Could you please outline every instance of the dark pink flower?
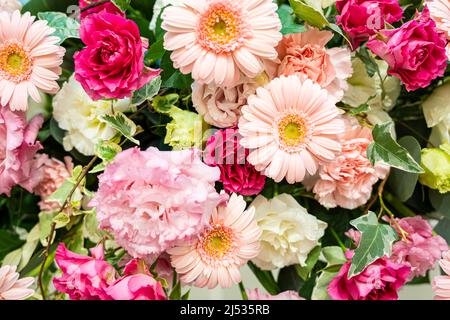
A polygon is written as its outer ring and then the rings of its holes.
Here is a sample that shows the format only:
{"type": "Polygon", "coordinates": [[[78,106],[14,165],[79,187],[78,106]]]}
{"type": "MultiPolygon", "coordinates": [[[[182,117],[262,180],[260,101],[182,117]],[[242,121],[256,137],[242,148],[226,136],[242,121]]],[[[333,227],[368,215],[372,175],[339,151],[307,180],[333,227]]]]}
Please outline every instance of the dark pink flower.
{"type": "Polygon", "coordinates": [[[446,47],[447,41],[444,33],[437,30],[435,22],[430,17],[429,11],[426,6],[422,13],[418,14],[415,19],[406,23],[399,28],[391,30],[383,30],[377,35],[372,37],[367,44],[368,48],[387,62],[389,67],[388,73],[401,79],[408,91],[412,91],[426,87],[435,79],[444,75],[447,65],[446,47]]]}
{"type": "Polygon", "coordinates": [[[336,17],[337,24],[341,26],[349,36],[355,49],[359,46],[361,42],[368,40],[370,36],[375,34],[378,31],[385,28],[385,22],[390,23],[396,22],[402,19],[403,11],[397,0],[338,0],[336,3],[337,10],[339,11],[340,15],[336,17]]]}
{"type": "Polygon", "coordinates": [[[119,15],[109,13],[105,10],[98,13],[90,15],[81,21],[80,36],[86,47],[75,55],[75,78],[82,86],[92,99],[96,100],[105,99],[119,99],[131,96],[134,90],[139,89],[153,78],[159,75],[160,71],[147,68],[144,64],[144,51],[148,45],[140,38],[139,28],[136,23],[119,15]]]}
{"type": "Polygon", "coordinates": [[[68,250],[64,244],[60,244],[57,249],[55,259],[57,264],[62,272],[62,276],[58,278],[53,278],[53,284],[58,291],[68,294],[71,300],[112,300],[106,292],[107,288],[115,281],[115,269],[107,262],[104,259],[103,249],[101,245],[91,250],[92,257],[84,256],[75,253],[68,250]]]}
{"type": "MultiPolygon", "coordinates": [[[[91,14],[100,12],[101,11],[105,10],[110,13],[117,14],[124,16],[124,12],[123,12],[112,2],[110,1],[94,7],[85,11],[80,12],[80,18],[82,19],[91,14]]],[[[81,10],[85,8],[90,5],[92,5],[97,2],[102,1],[100,0],[79,0],[79,7],[81,10]]]]}
{"type": "Polygon", "coordinates": [[[398,264],[391,261],[385,257],[377,260],[365,268],[363,272],[349,279],[348,274],[354,253],[353,251],[347,251],[346,256],[349,261],[344,264],[340,270],[338,275],[332,280],[328,287],[328,292],[332,299],[337,300],[398,300],[398,291],[406,282],[411,270],[409,265],[403,264],[398,264]]]}
{"type": "MultiPolygon", "coordinates": [[[[398,224],[407,235],[406,240],[397,241],[393,246],[393,252],[390,258],[393,261],[397,263],[408,263],[411,267],[412,271],[408,280],[412,280],[414,277],[421,276],[425,276],[427,271],[434,268],[438,260],[442,258],[442,253],[448,250],[448,246],[445,240],[439,236],[433,236],[433,230],[429,223],[420,216],[415,217],[399,219],[398,224]]],[[[398,228],[397,224],[392,224],[393,228],[398,228]]]]}
{"type": "Polygon", "coordinates": [[[241,137],[237,129],[233,128],[218,130],[208,141],[204,156],[205,163],[211,166],[216,166],[220,168],[221,174],[220,181],[223,183],[225,192],[236,193],[246,196],[258,195],[264,187],[266,177],[257,171],[254,166],[249,163],[246,159],[250,151],[241,146],[239,142],[241,137]]]}

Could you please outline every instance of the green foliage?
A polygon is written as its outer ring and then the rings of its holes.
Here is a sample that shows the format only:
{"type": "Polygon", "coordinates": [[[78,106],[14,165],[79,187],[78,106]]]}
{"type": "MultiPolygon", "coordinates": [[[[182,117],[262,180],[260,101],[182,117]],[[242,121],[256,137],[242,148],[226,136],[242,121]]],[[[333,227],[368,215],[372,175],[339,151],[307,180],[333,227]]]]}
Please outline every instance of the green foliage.
{"type": "Polygon", "coordinates": [[[303,32],[305,31],[305,27],[302,25],[296,23],[293,9],[290,6],[286,5],[281,5],[278,10],[277,12],[279,16],[282,23],[282,28],[281,33],[284,35],[293,34],[303,32]]]}
{"type": "Polygon", "coordinates": [[[130,6],[131,0],[111,0],[118,8],[125,12],[130,6]]]}
{"type": "Polygon", "coordinates": [[[313,6],[312,4],[305,0],[289,0],[291,6],[295,15],[306,22],[313,27],[322,28],[330,24],[324,15],[322,10],[318,7],[313,6]]]}
{"type": "Polygon", "coordinates": [[[136,105],[140,105],[146,101],[151,101],[158,93],[161,87],[162,81],[160,76],[158,76],[148,83],[145,86],[138,90],[134,92],[132,99],[132,104],[136,105]]]}
{"type": "Polygon", "coordinates": [[[322,247],[318,246],[315,248],[310,252],[306,261],[306,265],[304,266],[297,265],[296,268],[297,273],[300,277],[302,280],[306,281],[309,277],[311,273],[319,258],[321,251],[322,247]]]}
{"type": "Polygon", "coordinates": [[[251,262],[249,262],[248,265],[254,274],[262,285],[267,291],[269,293],[272,295],[276,295],[276,294],[280,293],[280,289],[271,272],[269,271],[264,271],[260,269],[254,264],[251,262]]]}
{"type": "Polygon", "coordinates": [[[355,251],[349,271],[348,276],[350,278],[360,274],[367,266],[385,255],[390,256],[392,249],[392,243],[398,239],[397,233],[391,226],[384,224],[380,224],[374,212],[368,212],[370,213],[355,220],[351,221],[351,225],[361,232],[361,239],[359,244],[355,251]]]}
{"type": "Polygon", "coordinates": [[[54,35],[60,39],[59,44],[63,43],[66,39],[71,38],[78,38],[80,37],[79,33],[80,23],[76,20],[70,17],[63,13],[59,12],[39,12],[38,16],[40,20],[44,20],[48,22],[48,26],[49,26],[55,29],[54,35]]]}
{"type": "Polygon", "coordinates": [[[130,141],[138,145],[141,143],[133,137],[137,132],[137,128],[136,124],[125,115],[121,112],[115,112],[113,115],[105,114],[100,117],[100,121],[106,123],[112,128],[116,130],[122,134],[126,138],[130,141]]]}
{"type": "Polygon", "coordinates": [[[35,16],[41,12],[51,11],[66,12],[72,6],[78,6],[78,0],[30,0],[22,7],[22,12],[29,12],[35,16]]]}

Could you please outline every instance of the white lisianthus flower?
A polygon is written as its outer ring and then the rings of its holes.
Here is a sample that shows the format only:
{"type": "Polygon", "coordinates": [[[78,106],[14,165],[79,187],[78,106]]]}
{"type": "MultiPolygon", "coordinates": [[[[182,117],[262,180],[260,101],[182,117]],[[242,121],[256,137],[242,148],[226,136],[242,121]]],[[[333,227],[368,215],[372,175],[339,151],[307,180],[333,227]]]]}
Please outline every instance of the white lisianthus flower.
{"type": "Polygon", "coordinates": [[[438,146],[450,142],[450,101],[448,98],[450,94],[450,83],[446,83],[435,89],[431,95],[423,102],[423,110],[427,126],[432,129],[430,140],[432,143],[438,146]]]}
{"type": "Polygon", "coordinates": [[[157,20],[161,13],[162,9],[170,5],[179,5],[184,1],[182,0],[156,0],[156,1],[153,8],[153,14],[149,29],[154,32],[156,28],[157,20]]]}
{"type": "Polygon", "coordinates": [[[57,121],[60,128],[67,131],[63,141],[63,146],[66,151],[70,151],[74,148],[86,156],[91,156],[95,154],[96,146],[99,142],[109,140],[115,136],[117,131],[106,124],[100,121],[100,116],[106,114],[112,114],[112,103],[114,111],[121,112],[131,111],[132,107],[129,99],[120,100],[114,102],[106,100],[93,101],[87,94],[79,83],[72,77],[63,86],[61,90],[56,94],[53,100],[53,117],[57,121]]]}
{"type": "Polygon", "coordinates": [[[15,11],[16,10],[21,10],[22,6],[22,4],[17,0],[0,0],[0,12],[5,11],[9,13],[11,13],[15,11]]]}
{"type": "Polygon", "coordinates": [[[308,255],[319,243],[328,224],[319,220],[314,216],[308,213],[306,209],[299,204],[291,195],[286,194],[282,194],[270,200],[261,195],[256,198],[251,205],[256,211],[256,217],[257,223],[262,231],[261,239],[261,249],[260,253],[256,258],[252,260],[258,267],[264,270],[271,270],[295,264],[305,265],[308,255]]]}

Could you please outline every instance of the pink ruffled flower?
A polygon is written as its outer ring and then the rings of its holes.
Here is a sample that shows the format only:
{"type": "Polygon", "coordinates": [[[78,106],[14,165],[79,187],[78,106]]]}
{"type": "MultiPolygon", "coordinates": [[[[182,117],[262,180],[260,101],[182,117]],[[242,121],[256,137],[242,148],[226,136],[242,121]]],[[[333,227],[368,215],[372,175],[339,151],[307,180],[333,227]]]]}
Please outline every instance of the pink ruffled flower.
{"type": "Polygon", "coordinates": [[[450,300],[450,251],[447,251],[443,256],[442,260],[440,262],[441,267],[447,275],[439,276],[435,277],[432,284],[433,286],[433,290],[435,293],[435,300],[450,300]]]}
{"type": "Polygon", "coordinates": [[[41,144],[36,139],[40,128],[43,122],[43,117],[39,116],[34,118],[27,124],[24,112],[15,112],[6,107],[0,107],[0,194],[5,194],[9,196],[12,188],[16,185],[20,185],[30,192],[32,191],[35,181],[29,179],[31,174],[33,159],[36,152],[42,148],[41,144]]]}
{"type": "Polygon", "coordinates": [[[56,253],[55,260],[62,272],[62,276],[58,278],[53,278],[53,284],[58,291],[68,294],[71,300],[109,300],[111,299],[106,292],[107,288],[115,281],[115,269],[108,263],[104,259],[103,247],[100,245],[95,248],[91,249],[92,257],[84,256],[75,253],[68,250],[64,244],[60,244],[57,249],[56,253]]]}
{"type": "Polygon", "coordinates": [[[253,290],[246,289],[246,292],[249,300],[305,300],[305,299],[299,296],[297,292],[293,291],[286,291],[281,293],[277,295],[272,295],[265,293],[262,292],[257,288],[253,290]]]}
{"type": "Polygon", "coordinates": [[[447,41],[444,33],[440,32],[436,27],[436,24],[430,17],[429,11],[426,6],[422,13],[418,14],[415,19],[404,24],[399,28],[391,30],[382,30],[379,35],[373,36],[367,44],[368,48],[387,62],[390,68],[387,73],[401,79],[408,91],[413,91],[418,89],[427,87],[433,80],[444,75],[447,65],[446,47],[447,41]]]}
{"type": "MultiPolygon", "coordinates": [[[[346,262],[340,270],[338,275],[332,280],[328,287],[328,292],[332,299],[337,300],[398,300],[398,291],[406,282],[411,270],[410,265],[394,263],[385,257],[377,260],[371,264],[360,274],[348,279],[348,272],[350,268],[351,261],[346,262]]],[[[346,256],[350,261],[353,257],[354,251],[347,251],[346,256]]]]}
{"type": "Polygon", "coordinates": [[[241,115],[241,107],[247,103],[247,99],[250,95],[254,94],[258,85],[253,81],[247,79],[244,81],[240,81],[237,85],[225,88],[214,85],[203,85],[197,82],[192,85],[192,98],[193,104],[198,113],[204,117],[205,122],[219,128],[226,128],[236,126],[241,115]]]}
{"type": "MultiPolygon", "coordinates": [[[[85,11],[80,12],[80,18],[82,19],[91,14],[98,13],[104,10],[110,13],[114,14],[118,14],[122,16],[125,16],[124,12],[123,12],[112,2],[110,1],[103,4],[95,6],[92,8],[85,11]]],[[[100,1],[102,0],[79,0],[79,6],[80,10],[82,10],[88,6],[100,1]]]]}
{"type": "Polygon", "coordinates": [[[352,74],[351,52],[346,48],[335,48],[327,49],[326,45],[333,37],[333,33],[328,31],[322,31],[312,28],[304,32],[285,36],[277,48],[281,62],[278,71],[278,76],[284,75],[287,76],[297,74],[304,76],[319,84],[322,88],[326,89],[329,93],[336,101],[340,101],[344,97],[344,92],[348,87],[347,80],[352,74]]]}
{"type": "Polygon", "coordinates": [[[124,276],[117,280],[107,288],[106,293],[114,300],[166,300],[167,298],[160,282],[156,281],[151,274],[139,260],[135,259],[127,264],[124,271],[124,276]]]}
{"type": "Polygon", "coordinates": [[[155,148],[150,148],[146,151],[141,151],[135,147],[120,153],[99,178],[99,189],[90,205],[97,208],[97,217],[100,223],[100,227],[109,231],[114,235],[117,243],[126,249],[131,256],[138,258],[153,258],[172,246],[178,240],[184,240],[198,234],[209,221],[214,208],[225,199],[216,192],[214,185],[220,176],[220,170],[206,165],[200,160],[200,152],[193,150],[162,152],[155,148]]]}
{"type": "Polygon", "coordinates": [[[312,189],[316,196],[316,199],[324,206],[328,208],[334,208],[338,206],[348,209],[354,209],[365,204],[371,197],[373,185],[380,179],[384,179],[389,171],[389,167],[379,164],[372,166],[367,157],[367,148],[373,140],[370,128],[360,126],[357,119],[346,117],[345,122],[346,128],[345,133],[342,137],[342,151],[335,161],[323,165],[319,170],[319,175],[303,182],[308,189],[312,189]]]}
{"type": "Polygon", "coordinates": [[[256,195],[260,193],[264,187],[266,177],[257,171],[253,165],[249,163],[246,159],[250,151],[241,146],[239,142],[241,138],[238,130],[234,128],[223,130],[219,130],[208,140],[204,155],[204,162],[211,166],[216,166],[220,169],[221,173],[220,181],[224,184],[224,190],[229,193],[236,193],[247,196],[256,195]]]}
{"type": "Polygon", "coordinates": [[[385,23],[393,23],[401,20],[403,16],[403,11],[399,4],[398,0],[338,0],[336,3],[336,7],[340,14],[336,18],[337,22],[350,37],[354,50],[363,42],[367,40],[378,31],[385,28],[385,23]]]}
{"type": "Polygon", "coordinates": [[[42,211],[52,211],[60,208],[60,204],[55,201],[47,200],[47,198],[55,192],[65,181],[67,179],[71,177],[71,173],[73,169],[73,164],[70,157],[64,157],[65,162],[62,162],[54,158],[50,158],[47,154],[37,154],[34,160],[32,178],[39,183],[33,188],[33,193],[41,197],[41,201],[39,202],[39,206],[42,211]]]}
{"type": "MultiPolygon", "coordinates": [[[[448,251],[448,246],[445,240],[439,236],[433,236],[433,230],[429,223],[420,216],[405,218],[397,220],[399,226],[407,233],[407,240],[402,240],[397,242],[393,245],[392,254],[390,258],[393,262],[404,264],[409,264],[411,267],[411,273],[408,281],[413,279],[414,277],[425,276],[427,272],[435,267],[436,263],[441,257],[443,252],[448,251]]],[[[394,228],[398,228],[396,224],[392,224],[394,228]]]]}
{"type": "Polygon", "coordinates": [[[159,75],[160,70],[154,70],[144,67],[144,51],[148,45],[142,41],[137,23],[118,15],[109,13],[105,11],[90,15],[81,21],[80,36],[87,47],[75,54],[75,78],[94,101],[107,98],[118,99],[129,97],[134,91],[139,89],[153,78],[159,75]]]}

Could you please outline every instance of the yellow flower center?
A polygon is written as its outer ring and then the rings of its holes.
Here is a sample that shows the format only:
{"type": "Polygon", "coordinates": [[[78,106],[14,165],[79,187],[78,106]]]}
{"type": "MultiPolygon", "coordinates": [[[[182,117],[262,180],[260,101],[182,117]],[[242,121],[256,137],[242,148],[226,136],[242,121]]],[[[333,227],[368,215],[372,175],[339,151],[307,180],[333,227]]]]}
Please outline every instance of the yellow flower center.
{"type": "Polygon", "coordinates": [[[30,57],[28,52],[18,43],[10,42],[11,43],[6,43],[0,46],[0,77],[16,83],[28,80],[31,75],[32,67],[32,61],[30,57]]]}
{"type": "Polygon", "coordinates": [[[241,46],[242,47],[245,28],[245,25],[242,20],[239,12],[235,9],[226,4],[217,3],[210,6],[200,19],[199,26],[197,32],[197,37],[200,44],[206,49],[218,53],[229,53],[234,51],[241,46]]]}
{"type": "Polygon", "coordinates": [[[290,114],[283,117],[278,123],[278,134],[281,144],[286,148],[293,151],[298,147],[304,143],[307,137],[307,128],[305,119],[295,114],[290,114]]]}
{"type": "Polygon", "coordinates": [[[202,235],[199,243],[202,250],[207,256],[208,258],[219,259],[223,258],[226,254],[230,252],[233,247],[233,234],[231,229],[225,227],[220,225],[216,225],[202,235]]]}

